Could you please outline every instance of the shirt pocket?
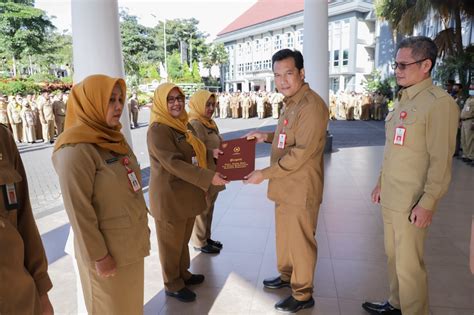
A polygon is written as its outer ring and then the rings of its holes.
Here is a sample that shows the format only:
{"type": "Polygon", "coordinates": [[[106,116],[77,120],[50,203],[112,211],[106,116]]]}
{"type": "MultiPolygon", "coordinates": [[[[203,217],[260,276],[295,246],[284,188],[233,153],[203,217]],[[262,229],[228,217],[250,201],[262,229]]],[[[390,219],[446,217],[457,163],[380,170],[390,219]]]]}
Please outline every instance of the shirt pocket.
{"type": "Polygon", "coordinates": [[[131,220],[129,215],[123,215],[115,217],[100,220],[99,224],[99,228],[102,230],[113,229],[121,229],[130,228],[131,226],[131,220]]]}
{"type": "Polygon", "coordinates": [[[6,217],[15,228],[17,228],[17,214],[20,201],[18,193],[19,186],[18,184],[22,181],[22,177],[17,171],[13,169],[8,165],[6,168],[2,168],[0,175],[0,194],[2,194],[1,199],[3,204],[0,207],[1,212],[3,213],[2,216],[6,217]],[[15,205],[11,205],[7,193],[6,185],[11,185],[12,183],[14,186],[14,195],[10,198],[16,198],[16,208],[11,208],[15,205]]]}

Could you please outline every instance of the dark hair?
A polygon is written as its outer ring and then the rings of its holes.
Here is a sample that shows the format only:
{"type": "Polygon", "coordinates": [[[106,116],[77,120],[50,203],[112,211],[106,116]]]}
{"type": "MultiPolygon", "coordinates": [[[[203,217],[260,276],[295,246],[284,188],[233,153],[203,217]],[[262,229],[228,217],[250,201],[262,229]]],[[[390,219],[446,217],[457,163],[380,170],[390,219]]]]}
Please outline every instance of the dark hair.
{"type": "Polygon", "coordinates": [[[297,50],[285,49],[284,49],[277,51],[272,57],[272,70],[273,70],[275,62],[283,60],[289,58],[293,58],[297,69],[300,70],[304,68],[304,62],[302,54],[297,50]]]}
{"type": "Polygon", "coordinates": [[[437,47],[433,40],[428,37],[422,36],[416,36],[403,39],[398,46],[397,50],[404,48],[412,48],[411,56],[417,60],[427,59],[431,60],[431,65],[430,72],[434,66],[437,57],[438,51],[437,47]]]}

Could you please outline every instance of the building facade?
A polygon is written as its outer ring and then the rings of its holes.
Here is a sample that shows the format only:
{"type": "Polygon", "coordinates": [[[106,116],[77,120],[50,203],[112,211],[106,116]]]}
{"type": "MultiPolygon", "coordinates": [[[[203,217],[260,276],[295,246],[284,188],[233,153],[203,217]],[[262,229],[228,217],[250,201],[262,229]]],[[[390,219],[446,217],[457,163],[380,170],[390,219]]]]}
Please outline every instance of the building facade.
{"type": "MultiPolygon", "coordinates": [[[[218,34],[216,41],[223,43],[229,55],[229,63],[223,67],[223,80],[226,91],[274,90],[274,85],[271,58],[276,51],[285,48],[295,49],[303,51],[304,39],[303,32],[304,28],[303,19],[304,1],[260,0],[253,6],[218,34]]],[[[362,0],[355,1],[329,1],[328,37],[329,41],[328,59],[329,63],[330,89],[336,92],[340,90],[361,91],[364,79],[371,73],[374,67],[375,43],[375,19],[372,9],[372,1],[362,0]]]]}

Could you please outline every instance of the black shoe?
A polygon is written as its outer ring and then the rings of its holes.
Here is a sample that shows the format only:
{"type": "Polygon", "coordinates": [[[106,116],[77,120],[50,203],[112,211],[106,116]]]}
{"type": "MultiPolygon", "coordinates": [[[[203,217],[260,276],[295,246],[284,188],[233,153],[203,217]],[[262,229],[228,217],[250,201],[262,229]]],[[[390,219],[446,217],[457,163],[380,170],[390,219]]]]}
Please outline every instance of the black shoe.
{"type": "Polygon", "coordinates": [[[221,242],[212,240],[213,239],[207,239],[207,243],[221,250],[223,248],[223,244],[221,242]]]}
{"type": "Polygon", "coordinates": [[[264,287],[270,289],[279,289],[285,287],[291,287],[290,282],[281,280],[281,278],[279,275],[278,277],[265,279],[263,282],[264,287]]]}
{"type": "Polygon", "coordinates": [[[299,311],[300,310],[310,308],[314,306],[314,299],[311,297],[309,300],[305,301],[299,301],[295,299],[291,296],[289,296],[289,297],[282,300],[275,304],[275,309],[281,312],[291,313],[295,313],[299,311]]]}
{"type": "Polygon", "coordinates": [[[220,253],[220,249],[213,246],[209,244],[208,244],[204,246],[199,248],[200,247],[194,247],[195,250],[200,251],[204,253],[211,254],[216,254],[220,253]]]}
{"type": "Polygon", "coordinates": [[[184,288],[176,292],[166,291],[165,292],[167,296],[173,297],[177,299],[182,302],[191,302],[195,300],[196,298],[196,294],[192,291],[185,287],[184,288]]]}
{"type": "Polygon", "coordinates": [[[470,158],[464,157],[462,159],[463,162],[469,162],[472,160],[468,159],[470,158]]]}
{"type": "Polygon", "coordinates": [[[394,308],[388,301],[380,303],[376,302],[366,302],[362,304],[362,308],[371,314],[392,315],[402,315],[401,310],[394,308]]]}
{"type": "Polygon", "coordinates": [[[185,285],[195,285],[199,284],[203,282],[205,278],[205,276],[201,274],[192,274],[190,278],[184,281],[185,285]]]}

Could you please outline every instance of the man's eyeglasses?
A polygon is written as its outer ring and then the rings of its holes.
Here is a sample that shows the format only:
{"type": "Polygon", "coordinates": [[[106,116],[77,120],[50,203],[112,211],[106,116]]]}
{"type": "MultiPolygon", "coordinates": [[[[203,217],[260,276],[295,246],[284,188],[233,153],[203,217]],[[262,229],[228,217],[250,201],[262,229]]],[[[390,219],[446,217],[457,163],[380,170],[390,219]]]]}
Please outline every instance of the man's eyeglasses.
{"type": "Polygon", "coordinates": [[[176,100],[177,101],[179,102],[177,103],[184,103],[185,99],[185,97],[183,96],[179,96],[175,97],[168,97],[167,99],[167,103],[170,104],[174,104],[176,100]]]}
{"type": "Polygon", "coordinates": [[[394,62],[391,66],[393,70],[396,70],[398,68],[403,71],[408,66],[415,64],[417,64],[424,61],[428,59],[429,58],[424,58],[424,59],[409,63],[402,63],[394,62]]]}

